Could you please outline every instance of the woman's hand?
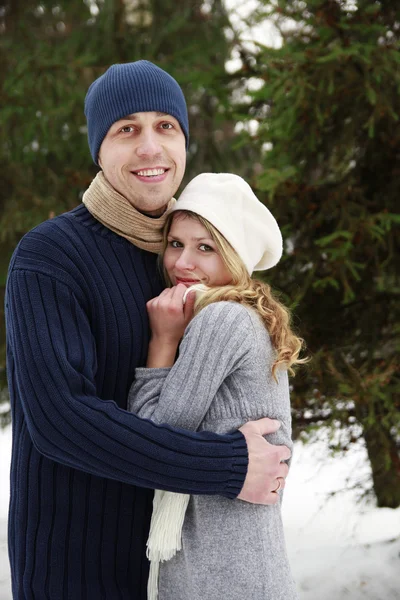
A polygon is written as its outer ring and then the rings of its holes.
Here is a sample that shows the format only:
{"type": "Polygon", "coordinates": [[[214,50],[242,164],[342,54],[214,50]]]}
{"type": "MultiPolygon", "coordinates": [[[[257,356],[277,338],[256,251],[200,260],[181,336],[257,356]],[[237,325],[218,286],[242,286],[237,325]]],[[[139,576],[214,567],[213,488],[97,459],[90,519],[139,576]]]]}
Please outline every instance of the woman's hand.
{"type": "Polygon", "coordinates": [[[182,283],[178,285],[164,290],[160,295],[150,300],[146,305],[149,317],[152,337],[172,343],[179,343],[183,335],[185,330],[193,315],[193,309],[195,297],[195,293],[188,295],[187,301],[183,305],[183,298],[187,288],[182,283]]]}
{"type": "Polygon", "coordinates": [[[146,305],[149,317],[151,332],[151,338],[147,362],[147,367],[157,368],[172,366],[174,362],[179,343],[183,336],[185,330],[193,315],[193,311],[195,299],[195,292],[188,294],[185,304],[183,304],[183,298],[187,288],[182,283],[178,285],[164,290],[160,295],[149,301],[146,305]]]}

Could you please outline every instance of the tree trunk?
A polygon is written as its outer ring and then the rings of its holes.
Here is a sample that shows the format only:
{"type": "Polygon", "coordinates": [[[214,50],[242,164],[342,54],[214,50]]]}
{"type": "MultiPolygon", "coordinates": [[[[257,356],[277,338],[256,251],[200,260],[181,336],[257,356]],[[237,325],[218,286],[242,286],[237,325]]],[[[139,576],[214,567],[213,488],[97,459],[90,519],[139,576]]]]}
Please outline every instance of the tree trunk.
{"type": "Polygon", "coordinates": [[[400,458],[395,439],[379,420],[368,426],[364,425],[364,438],[366,442],[367,450],[372,470],[373,485],[377,500],[378,507],[383,507],[396,508],[400,506],[400,458]]]}

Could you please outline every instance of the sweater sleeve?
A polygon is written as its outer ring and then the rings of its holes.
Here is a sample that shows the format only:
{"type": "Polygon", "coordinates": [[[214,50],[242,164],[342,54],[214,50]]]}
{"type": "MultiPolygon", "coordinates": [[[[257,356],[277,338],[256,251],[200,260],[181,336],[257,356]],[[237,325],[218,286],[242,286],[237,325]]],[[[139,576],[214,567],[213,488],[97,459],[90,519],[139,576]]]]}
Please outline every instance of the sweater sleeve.
{"type": "Polygon", "coordinates": [[[6,313],[9,365],[8,375],[11,398],[19,398],[32,442],[39,453],[62,464],[96,475],[140,486],[194,494],[222,495],[233,498],[241,491],[247,469],[247,447],[243,436],[239,431],[223,436],[204,432],[194,433],[156,424],[119,408],[114,401],[101,399],[96,396],[95,374],[96,350],[88,316],[70,287],[58,279],[33,271],[13,269],[9,275],[6,297],[6,313]]]}
{"type": "Polygon", "coordinates": [[[139,415],[153,420],[158,423],[166,423],[188,429],[197,430],[220,386],[233,370],[239,369],[243,361],[249,360],[253,327],[250,317],[246,309],[239,304],[227,302],[218,302],[205,307],[191,322],[187,328],[179,349],[179,357],[172,368],[138,368],[135,372],[135,381],[131,388],[128,399],[128,408],[139,415]]]}

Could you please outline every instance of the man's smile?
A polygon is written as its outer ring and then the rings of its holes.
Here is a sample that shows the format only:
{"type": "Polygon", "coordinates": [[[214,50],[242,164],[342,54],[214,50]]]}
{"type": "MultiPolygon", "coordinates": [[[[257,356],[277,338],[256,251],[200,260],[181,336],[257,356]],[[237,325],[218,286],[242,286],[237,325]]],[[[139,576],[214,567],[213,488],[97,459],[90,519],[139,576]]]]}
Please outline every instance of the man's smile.
{"type": "Polygon", "coordinates": [[[147,183],[151,182],[152,183],[156,183],[161,182],[165,180],[170,169],[166,167],[154,167],[150,168],[146,168],[135,170],[130,172],[140,181],[147,183]]]}

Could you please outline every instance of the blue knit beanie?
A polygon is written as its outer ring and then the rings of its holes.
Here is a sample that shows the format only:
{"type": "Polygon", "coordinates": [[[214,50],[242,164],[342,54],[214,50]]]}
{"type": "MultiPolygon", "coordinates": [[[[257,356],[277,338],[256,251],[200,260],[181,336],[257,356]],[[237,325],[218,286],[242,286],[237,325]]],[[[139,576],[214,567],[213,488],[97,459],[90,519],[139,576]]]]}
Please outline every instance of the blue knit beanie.
{"type": "Polygon", "coordinates": [[[186,149],[188,146],[189,134],[188,117],[186,103],[182,90],[174,78],[157,66],[147,60],[140,60],[135,62],[112,65],[106,72],[92,83],[85,98],[85,113],[87,121],[89,147],[94,162],[98,165],[98,154],[102,143],[111,125],[126,116],[138,112],[163,112],[169,114],[178,120],[186,139],[186,149]]]}

